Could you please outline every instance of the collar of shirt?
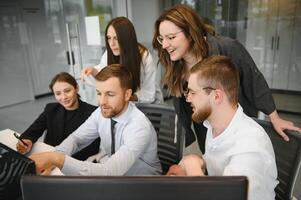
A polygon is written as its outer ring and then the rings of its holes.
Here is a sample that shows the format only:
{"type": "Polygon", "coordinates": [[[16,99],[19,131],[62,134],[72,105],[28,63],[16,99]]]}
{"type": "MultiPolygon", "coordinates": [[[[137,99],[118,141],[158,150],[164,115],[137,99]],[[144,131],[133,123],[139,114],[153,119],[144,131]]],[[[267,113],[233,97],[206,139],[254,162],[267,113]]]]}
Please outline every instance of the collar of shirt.
{"type": "Polygon", "coordinates": [[[120,115],[116,117],[111,118],[117,122],[118,125],[118,123],[121,124],[126,124],[129,120],[130,119],[129,116],[132,111],[133,110],[135,105],[133,104],[135,103],[129,102],[128,106],[125,112],[120,115]]]}
{"type": "Polygon", "coordinates": [[[238,105],[238,108],[234,116],[227,127],[220,135],[215,138],[212,138],[212,127],[209,121],[207,120],[204,121],[203,124],[208,130],[207,133],[207,137],[209,136],[211,139],[216,141],[223,140],[223,138],[228,137],[230,135],[235,133],[234,129],[236,124],[236,121],[241,118],[243,114],[243,110],[239,103],[238,105]]]}

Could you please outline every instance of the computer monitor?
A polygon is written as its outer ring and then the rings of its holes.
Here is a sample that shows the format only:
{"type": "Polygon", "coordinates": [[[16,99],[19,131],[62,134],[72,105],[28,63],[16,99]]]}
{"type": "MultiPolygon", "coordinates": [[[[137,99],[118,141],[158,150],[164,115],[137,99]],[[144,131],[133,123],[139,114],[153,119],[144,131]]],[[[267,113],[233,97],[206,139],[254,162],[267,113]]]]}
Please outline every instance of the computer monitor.
{"type": "Polygon", "coordinates": [[[31,160],[25,156],[21,154],[1,143],[0,144],[0,199],[5,199],[12,200],[19,199],[21,198],[21,194],[20,181],[22,175],[27,174],[35,174],[35,166],[34,161],[31,160]]]}
{"type": "Polygon", "coordinates": [[[55,176],[24,176],[21,180],[21,184],[23,200],[64,200],[68,199],[77,200],[110,200],[114,199],[131,200],[154,200],[158,199],[163,200],[198,200],[202,199],[207,200],[247,200],[247,195],[248,182],[247,178],[242,176],[230,177],[225,176],[221,177],[209,177],[211,176],[197,177],[159,176],[127,177],[125,176],[105,176],[97,177],[93,176],[87,177],[55,176]]]}

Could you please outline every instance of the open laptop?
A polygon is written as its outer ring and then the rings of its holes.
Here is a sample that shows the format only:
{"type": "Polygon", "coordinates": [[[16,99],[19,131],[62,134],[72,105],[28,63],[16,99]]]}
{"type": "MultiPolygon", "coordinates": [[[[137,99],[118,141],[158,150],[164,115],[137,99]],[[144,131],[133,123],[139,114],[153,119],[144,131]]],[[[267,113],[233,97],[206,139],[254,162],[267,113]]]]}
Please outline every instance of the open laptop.
{"type": "Polygon", "coordinates": [[[0,199],[11,200],[20,199],[21,197],[20,180],[22,175],[31,175],[35,174],[35,165],[33,161],[25,156],[12,149],[1,143],[0,144],[0,199]]]}
{"type": "Polygon", "coordinates": [[[246,177],[242,176],[216,177],[208,176],[200,177],[156,176],[134,176],[130,177],[122,176],[78,176],[74,177],[70,176],[23,176],[21,182],[23,200],[64,200],[68,199],[77,200],[94,200],[98,199],[105,200],[119,199],[126,200],[154,200],[158,199],[169,200],[198,200],[202,199],[207,200],[247,200],[247,195],[248,181],[246,177]]]}

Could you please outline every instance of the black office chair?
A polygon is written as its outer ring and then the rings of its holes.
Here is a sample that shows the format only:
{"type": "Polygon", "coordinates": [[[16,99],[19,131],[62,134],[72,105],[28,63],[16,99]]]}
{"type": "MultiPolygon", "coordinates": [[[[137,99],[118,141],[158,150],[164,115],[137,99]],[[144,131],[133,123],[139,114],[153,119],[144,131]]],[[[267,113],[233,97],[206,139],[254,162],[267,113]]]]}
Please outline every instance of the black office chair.
{"type": "Polygon", "coordinates": [[[183,151],[184,135],[184,130],[178,119],[176,114],[174,108],[166,105],[146,104],[139,103],[135,105],[148,117],[155,129],[157,133],[158,141],[158,156],[160,160],[162,166],[163,174],[165,174],[168,170],[171,165],[176,164],[181,160],[183,151]]]}
{"type": "Polygon", "coordinates": [[[265,130],[269,136],[272,142],[275,154],[277,167],[279,184],[275,189],[276,195],[276,200],[291,200],[293,196],[293,191],[296,180],[298,174],[301,158],[301,134],[294,131],[285,131],[288,136],[289,136],[290,140],[289,142],[285,142],[278,134],[274,129],[271,122],[255,119],[265,130]]]}

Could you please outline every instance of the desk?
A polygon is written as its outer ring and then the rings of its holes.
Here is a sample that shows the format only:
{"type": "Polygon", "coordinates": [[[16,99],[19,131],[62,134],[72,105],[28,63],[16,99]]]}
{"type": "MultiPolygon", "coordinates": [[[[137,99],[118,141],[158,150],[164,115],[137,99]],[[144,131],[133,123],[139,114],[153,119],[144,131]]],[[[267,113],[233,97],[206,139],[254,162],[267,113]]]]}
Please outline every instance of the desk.
{"type": "MultiPolygon", "coordinates": [[[[10,129],[6,129],[1,131],[0,132],[0,142],[4,144],[14,150],[17,151],[16,149],[16,145],[18,141],[18,139],[14,137],[13,133],[16,132],[10,129]]],[[[33,146],[31,151],[27,154],[25,155],[29,156],[34,153],[45,152],[50,151],[54,151],[54,147],[50,145],[46,144],[42,142],[35,142],[33,146]]],[[[53,169],[50,175],[63,175],[63,173],[58,169],[60,168],[56,168],[54,169],[53,169]]]]}
{"type": "Polygon", "coordinates": [[[13,136],[14,131],[10,129],[6,129],[1,131],[0,132],[0,142],[4,144],[12,149],[15,149],[13,150],[17,151],[16,148],[16,144],[18,141],[18,139],[13,136]]]}

